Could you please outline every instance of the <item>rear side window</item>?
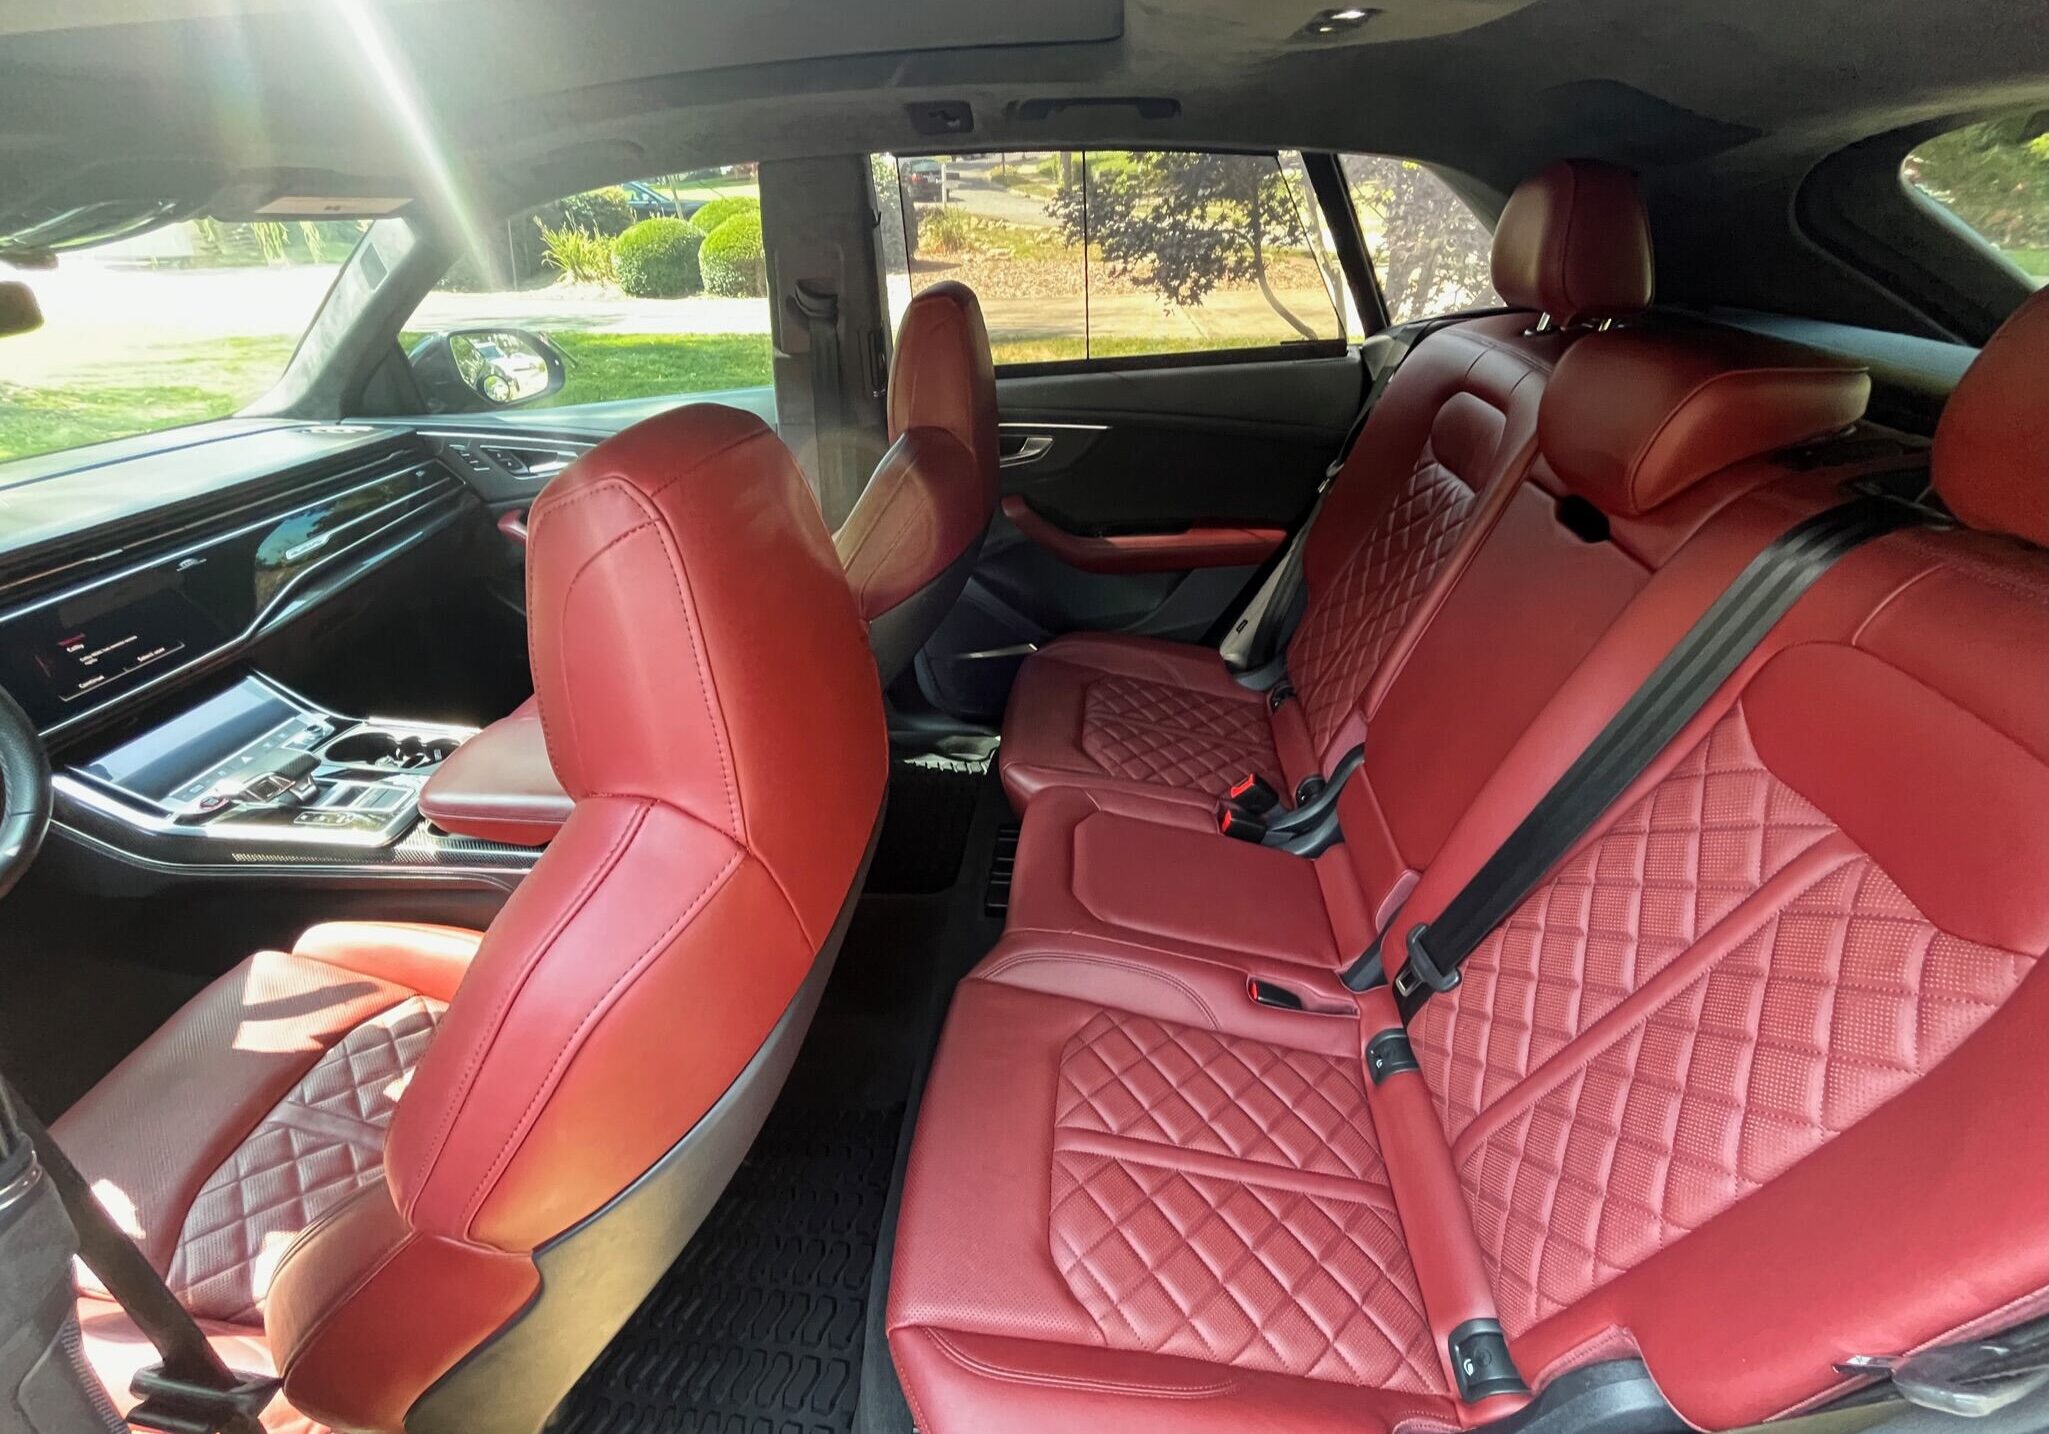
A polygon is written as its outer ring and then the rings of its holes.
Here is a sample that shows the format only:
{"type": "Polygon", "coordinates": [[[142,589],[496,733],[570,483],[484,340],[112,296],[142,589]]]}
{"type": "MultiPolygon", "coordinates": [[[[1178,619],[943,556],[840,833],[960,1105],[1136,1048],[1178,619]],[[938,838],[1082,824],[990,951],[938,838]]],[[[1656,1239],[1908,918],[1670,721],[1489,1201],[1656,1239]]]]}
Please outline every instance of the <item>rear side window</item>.
{"type": "Polygon", "coordinates": [[[1907,156],[1901,169],[1904,182],[1948,211],[2040,287],[2049,281],[2049,116],[2038,115],[1973,124],[1926,141],[1907,156]]]}
{"type": "Polygon", "coordinates": [[[1300,168],[1276,154],[1090,150],[877,158],[875,175],[893,320],[913,293],[944,278],[965,281],[980,297],[997,363],[1128,363],[1342,345],[1341,283],[1300,168]]]}
{"type": "Polygon", "coordinates": [[[1414,161],[1374,155],[1348,154],[1341,158],[1360,228],[1392,323],[1398,324],[1472,308],[1493,307],[1501,303],[1491,284],[1491,235],[1454,191],[1433,171],[1414,161]]]}

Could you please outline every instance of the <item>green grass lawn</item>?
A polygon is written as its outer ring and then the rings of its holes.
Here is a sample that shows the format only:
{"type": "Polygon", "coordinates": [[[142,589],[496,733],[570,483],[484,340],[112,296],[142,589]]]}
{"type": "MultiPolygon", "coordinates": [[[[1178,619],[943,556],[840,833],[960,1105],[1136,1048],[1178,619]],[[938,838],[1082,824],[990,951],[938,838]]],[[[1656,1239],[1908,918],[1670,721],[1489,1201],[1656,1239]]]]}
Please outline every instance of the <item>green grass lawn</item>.
{"type": "Polygon", "coordinates": [[[230,415],[263,394],[283,370],[297,341],[287,337],[215,339],[202,344],[153,346],[136,350],[118,362],[68,372],[62,385],[45,388],[0,380],[0,461],[79,446],[148,431],[170,428],[230,415]]]}
{"type": "Polygon", "coordinates": [[[2049,279],[2049,249],[2014,249],[2005,251],[2006,257],[2031,276],[2040,279],[2049,279]]]}
{"type": "Polygon", "coordinates": [[[596,401],[694,393],[770,385],[772,381],[772,345],[768,335],[632,335],[581,332],[549,333],[568,361],[567,383],[559,393],[533,406],[550,407],[596,401]]]}
{"type": "MultiPolygon", "coordinates": [[[[0,461],[228,416],[264,394],[285,366],[296,342],[288,338],[234,338],[140,350],[123,362],[71,372],[62,385],[47,388],[0,380],[0,461]]],[[[763,386],[772,382],[770,339],[765,335],[644,335],[561,332],[550,334],[569,360],[566,387],[537,407],[763,386]]]]}
{"type": "Polygon", "coordinates": [[[1081,336],[1013,339],[999,337],[992,340],[993,357],[997,363],[1039,363],[1212,351],[1224,349],[1273,347],[1279,341],[1271,337],[1239,336],[1150,338],[1098,336],[1086,342],[1081,336]]]}

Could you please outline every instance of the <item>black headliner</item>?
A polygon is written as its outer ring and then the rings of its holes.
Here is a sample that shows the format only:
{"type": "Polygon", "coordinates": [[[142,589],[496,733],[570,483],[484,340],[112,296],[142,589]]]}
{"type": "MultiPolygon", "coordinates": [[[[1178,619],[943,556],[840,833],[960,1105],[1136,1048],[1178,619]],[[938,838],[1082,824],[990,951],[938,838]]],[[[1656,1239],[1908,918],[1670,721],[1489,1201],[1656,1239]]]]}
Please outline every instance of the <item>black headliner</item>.
{"type": "MultiPolygon", "coordinates": [[[[977,119],[969,149],[1083,143],[1282,145],[1410,154],[1451,170],[1484,213],[1524,175],[1562,155],[1612,158],[1645,174],[1666,298],[1745,305],[1939,334],[1978,326],[1906,307],[1821,254],[1791,221],[1802,181],[1822,158],[1870,136],[2049,100],[2049,6],[2038,0],[1382,0],[1384,14],[1339,44],[1299,36],[1319,0],[1039,0],[956,0],[611,0],[602,6],[527,0],[404,0],[379,12],[393,49],[412,72],[469,206],[485,215],[600,182],[691,164],[934,146],[911,130],[906,105],[933,97],[969,101],[977,119]],[[1182,105],[1177,119],[1143,122],[1128,108],[1075,109],[1038,121],[1014,117],[1015,102],[1029,97],[1169,95],[1182,105]],[[903,45],[943,39],[956,47],[845,55],[854,38],[903,45]],[[1014,43],[1022,24],[1047,33],[1115,35],[1070,43],[1014,43]]],[[[157,184],[211,196],[218,213],[280,189],[434,196],[435,190],[333,17],[345,0],[28,0],[0,26],[0,195],[157,184]]]]}

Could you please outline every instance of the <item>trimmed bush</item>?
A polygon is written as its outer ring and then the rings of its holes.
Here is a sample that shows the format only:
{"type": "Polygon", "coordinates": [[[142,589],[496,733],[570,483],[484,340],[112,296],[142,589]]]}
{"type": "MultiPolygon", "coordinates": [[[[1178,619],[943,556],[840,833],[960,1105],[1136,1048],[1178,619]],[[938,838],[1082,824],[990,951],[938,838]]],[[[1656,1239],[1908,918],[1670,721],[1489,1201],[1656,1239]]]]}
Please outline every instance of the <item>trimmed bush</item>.
{"type": "Polygon", "coordinates": [[[633,213],[627,192],[622,188],[614,186],[568,196],[559,202],[567,224],[604,238],[612,238],[622,233],[634,223],[633,213]]]}
{"type": "Polygon", "coordinates": [[[634,224],[613,240],[614,261],[618,283],[624,292],[635,297],[666,298],[680,297],[696,292],[701,286],[699,251],[706,238],[689,223],[674,217],[653,217],[634,224]]]}
{"type": "Polygon", "coordinates": [[[751,214],[758,219],[760,212],[760,201],[755,197],[743,195],[730,195],[712,199],[699,208],[691,217],[691,222],[704,234],[708,236],[728,220],[739,215],[751,214]]]}
{"type": "Polygon", "coordinates": [[[706,293],[730,297],[759,297],[766,293],[765,265],[761,221],[758,213],[742,213],[729,218],[704,240],[698,257],[706,293]]]}

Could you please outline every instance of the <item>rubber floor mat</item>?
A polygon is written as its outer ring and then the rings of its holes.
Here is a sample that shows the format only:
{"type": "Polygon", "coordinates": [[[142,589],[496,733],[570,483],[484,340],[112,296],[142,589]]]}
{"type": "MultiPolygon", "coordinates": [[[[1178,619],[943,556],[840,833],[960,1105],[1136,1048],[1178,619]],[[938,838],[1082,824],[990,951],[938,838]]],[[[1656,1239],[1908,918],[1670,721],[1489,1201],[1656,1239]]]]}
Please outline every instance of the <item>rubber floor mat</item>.
{"type": "Polygon", "coordinates": [[[956,880],[987,765],[929,756],[892,763],[888,808],[866,888],[871,893],[936,893],[946,891],[956,880]]]}
{"type": "Polygon", "coordinates": [[[773,1111],[752,1151],[690,1245],[565,1402],[554,1429],[571,1434],[846,1434],[854,1420],[871,1271],[903,1110],[837,1110],[808,1104],[773,1111]]]}

